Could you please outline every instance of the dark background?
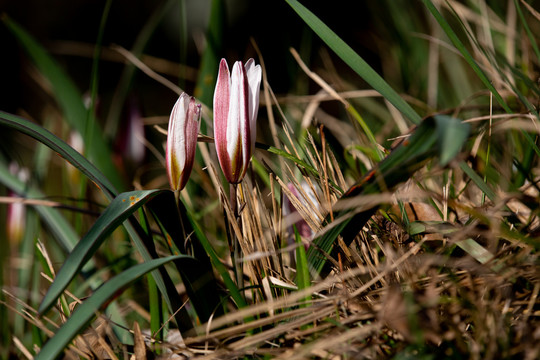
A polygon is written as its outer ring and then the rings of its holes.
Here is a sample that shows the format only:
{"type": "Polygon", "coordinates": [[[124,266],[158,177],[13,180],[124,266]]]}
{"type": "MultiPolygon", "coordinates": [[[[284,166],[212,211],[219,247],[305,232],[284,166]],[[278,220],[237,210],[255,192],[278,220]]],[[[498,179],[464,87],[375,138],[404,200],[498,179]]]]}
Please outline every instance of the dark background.
{"type": "MultiPolygon", "coordinates": [[[[271,86],[276,93],[286,93],[294,89],[298,77],[297,66],[289,52],[291,46],[299,50],[304,45],[302,54],[311,53],[314,59],[303,59],[309,64],[317,61],[320,41],[285,1],[277,0],[252,1],[246,0],[226,0],[227,17],[224,50],[220,57],[226,57],[230,63],[238,59],[243,60],[256,56],[249,38],[256,40],[264,58],[271,86]]],[[[21,1],[3,0],[0,4],[0,11],[20,24],[48,49],[76,82],[83,94],[89,87],[92,58],[68,55],[55,54],[54,49],[58,42],[71,41],[91,44],[96,42],[105,1],[85,0],[25,0],[21,1]]],[[[384,24],[384,15],[380,18],[377,13],[384,14],[384,4],[374,1],[351,1],[335,0],[330,3],[326,1],[306,1],[302,2],[354,49],[377,69],[379,61],[376,40],[376,24],[384,24]]],[[[185,4],[188,33],[188,53],[180,55],[181,6],[173,8],[154,33],[145,50],[146,54],[177,62],[183,59],[188,65],[197,69],[200,62],[200,51],[194,43],[205,34],[211,0],[186,0],[185,4]]],[[[11,34],[0,23],[0,36],[2,47],[0,67],[0,109],[10,112],[17,112],[22,108],[29,112],[44,100],[27,74],[26,57],[11,34]]],[[[115,0],[112,5],[104,33],[103,46],[117,44],[130,49],[144,24],[161,2],[146,0],[131,1],[125,0],[115,0]]],[[[123,65],[102,61],[100,65],[99,91],[103,96],[115,88],[123,65]]],[[[166,92],[157,85],[138,75],[134,88],[166,92]]],[[[185,83],[185,90],[190,92],[195,84],[185,83]]],[[[167,103],[177,95],[172,94],[164,95],[167,103]]],[[[162,112],[159,107],[148,111],[162,112]]]]}

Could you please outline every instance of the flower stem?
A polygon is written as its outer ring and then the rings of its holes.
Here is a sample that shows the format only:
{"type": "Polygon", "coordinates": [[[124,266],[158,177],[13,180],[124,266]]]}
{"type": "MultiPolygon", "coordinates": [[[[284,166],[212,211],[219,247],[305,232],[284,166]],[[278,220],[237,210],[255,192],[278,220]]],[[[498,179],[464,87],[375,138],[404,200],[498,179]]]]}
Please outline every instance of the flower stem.
{"type": "MultiPolygon", "coordinates": [[[[243,267],[241,259],[242,257],[242,253],[239,241],[240,239],[236,236],[236,232],[232,230],[231,235],[232,240],[231,257],[232,262],[238,288],[242,289],[243,285],[243,267]]],[[[238,188],[238,184],[231,184],[230,189],[230,200],[231,208],[234,218],[237,223],[240,230],[242,230],[242,225],[241,218],[239,214],[238,203],[238,197],[237,192],[238,188]]]]}

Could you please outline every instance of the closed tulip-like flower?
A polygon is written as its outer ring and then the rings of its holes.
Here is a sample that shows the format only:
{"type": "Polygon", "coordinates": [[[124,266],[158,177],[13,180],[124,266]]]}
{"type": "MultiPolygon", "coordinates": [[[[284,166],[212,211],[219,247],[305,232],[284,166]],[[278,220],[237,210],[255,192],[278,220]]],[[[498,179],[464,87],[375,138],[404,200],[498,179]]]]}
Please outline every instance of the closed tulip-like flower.
{"type": "Polygon", "coordinates": [[[225,176],[229,183],[236,184],[241,182],[247,170],[255,144],[256,134],[256,121],[259,103],[259,92],[262,72],[260,65],[255,65],[254,60],[250,59],[244,64],[240,61],[235,62],[230,76],[226,60],[222,59],[220,63],[219,72],[215,90],[213,103],[214,119],[214,134],[216,149],[220,165],[225,176]]]}
{"type": "Polygon", "coordinates": [[[170,185],[173,190],[182,190],[186,184],[191,172],[193,166],[201,115],[201,105],[196,103],[195,98],[183,93],[182,93],[173,108],[169,120],[166,150],[166,167],[170,185]]]}

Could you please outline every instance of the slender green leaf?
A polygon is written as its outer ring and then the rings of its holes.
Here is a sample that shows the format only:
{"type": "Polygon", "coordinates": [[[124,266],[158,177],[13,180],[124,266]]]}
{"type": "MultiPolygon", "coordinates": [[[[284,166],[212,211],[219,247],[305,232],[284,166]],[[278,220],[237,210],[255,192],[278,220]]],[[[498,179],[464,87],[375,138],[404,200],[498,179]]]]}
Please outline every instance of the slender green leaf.
{"type": "Polygon", "coordinates": [[[178,260],[191,262],[196,260],[188,256],[180,255],[151,260],[134,266],[109,280],[99,288],[86,300],[76,308],[72,315],[58,330],[55,334],[43,347],[34,359],[38,360],[43,359],[55,359],[66,347],[88,324],[91,320],[102,307],[120,293],[125,287],[145,274],[173,260],[178,260]]]}
{"type": "Polygon", "coordinates": [[[484,264],[493,259],[494,255],[491,253],[477,242],[470,238],[466,238],[468,239],[462,240],[457,242],[457,246],[458,246],[465,251],[479,262],[484,264]]]}
{"type": "MultiPolygon", "coordinates": [[[[299,233],[295,225],[294,227],[295,241],[297,246],[296,249],[296,283],[299,291],[310,287],[311,283],[309,273],[309,269],[306,254],[306,252],[299,233]]],[[[309,296],[304,300],[309,301],[310,297],[309,296]]]]}
{"type": "Polygon", "coordinates": [[[474,171],[467,163],[463,161],[459,163],[460,167],[465,173],[478,187],[490,200],[495,201],[497,197],[495,193],[483,179],[483,178],[474,171]]]}
{"type": "Polygon", "coordinates": [[[519,0],[514,0],[514,3],[522,25],[524,29],[525,30],[530,42],[538,61],[540,61],[540,50],[536,42],[536,38],[532,32],[525,18],[522,10],[520,5],[519,4],[519,0]]]}
{"type": "Polygon", "coordinates": [[[416,235],[424,233],[435,233],[444,235],[452,233],[458,231],[459,228],[452,224],[447,222],[441,221],[414,221],[409,224],[408,230],[409,235],[416,235]]]}
{"type": "Polygon", "coordinates": [[[229,272],[227,268],[221,261],[219,257],[208,239],[195,220],[191,216],[187,216],[190,222],[193,229],[194,233],[202,246],[208,255],[211,261],[213,266],[217,271],[221,277],[225,285],[229,291],[231,296],[239,308],[247,307],[245,300],[235,283],[230,276],[229,272]]]}
{"type": "Polygon", "coordinates": [[[147,205],[161,229],[171,248],[172,254],[188,254],[187,248],[191,249],[190,253],[198,262],[186,268],[183,263],[174,262],[180,274],[188,295],[194,307],[201,322],[207,322],[211,316],[218,316],[222,314],[220,306],[221,300],[221,288],[216,281],[212,264],[205,250],[202,246],[188,219],[189,215],[184,205],[179,199],[175,199],[175,192],[166,191],[153,198],[147,205]]]}
{"type": "Polygon", "coordinates": [[[100,188],[104,191],[105,195],[111,199],[118,193],[114,186],[102,172],[97,168],[87,159],[58,137],[42,127],[26,119],[1,111],[0,112],[0,124],[12,128],[33,138],[50,148],[57,153],[84,174],[100,188]]]}
{"type": "Polygon", "coordinates": [[[123,193],[116,197],[102,214],[84,237],[80,240],[64,262],[56,277],[47,292],[39,307],[39,313],[42,314],[52,307],[53,304],[84,265],[93,255],[106,238],[134,212],[151,198],[164,190],[148,190],[146,191],[135,191],[123,193]]]}
{"type": "Polygon", "coordinates": [[[470,132],[470,128],[469,124],[461,122],[441,120],[447,116],[442,115],[436,116],[436,121],[445,121],[445,124],[437,127],[439,143],[439,163],[443,166],[447,165],[451,160],[455,158],[468,138],[470,132]]]}
{"type": "Polygon", "coordinates": [[[325,24],[308,9],[295,0],[286,0],[287,2],[307,24],[334,52],[362,78],[415,124],[420,123],[421,118],[408,103],[405,102],[395,91],[381,76],[336,34],[325,24]]]}
{"type": "Polygon", "coordinates": [[[513,113],[497,90],[495,88],[489,79],[479,66],[451,27],[430,0],[423,0],[424,3],[449,38],[457,49],[462,55],[466,61],[482,82],[486,88],[490,90],[496,100],[508,113],[513,113]]]}

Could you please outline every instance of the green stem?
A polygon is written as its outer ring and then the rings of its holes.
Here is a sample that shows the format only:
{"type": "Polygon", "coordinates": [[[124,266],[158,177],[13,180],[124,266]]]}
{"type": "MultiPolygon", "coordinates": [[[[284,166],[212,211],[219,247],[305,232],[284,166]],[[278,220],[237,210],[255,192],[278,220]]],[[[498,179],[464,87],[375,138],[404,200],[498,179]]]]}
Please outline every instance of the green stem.
{"type": "MultiPolygon", "coordinates": [[[[231,258],[235,275],[238,288],[243,288],[243,268],[242,264],[240,260],[242,256],[241,248],[239,242],[239,240],[234,230],[231,230],[231,240],[232,244],[231,249],[231,258]]],[[[230,198],[231,210],[234,217],[234,221],[236,221],[240,230],[242,228],[241,217],[239,216],[238,203],[238,184],[231,184],[230,189],[230,198]]]]}

